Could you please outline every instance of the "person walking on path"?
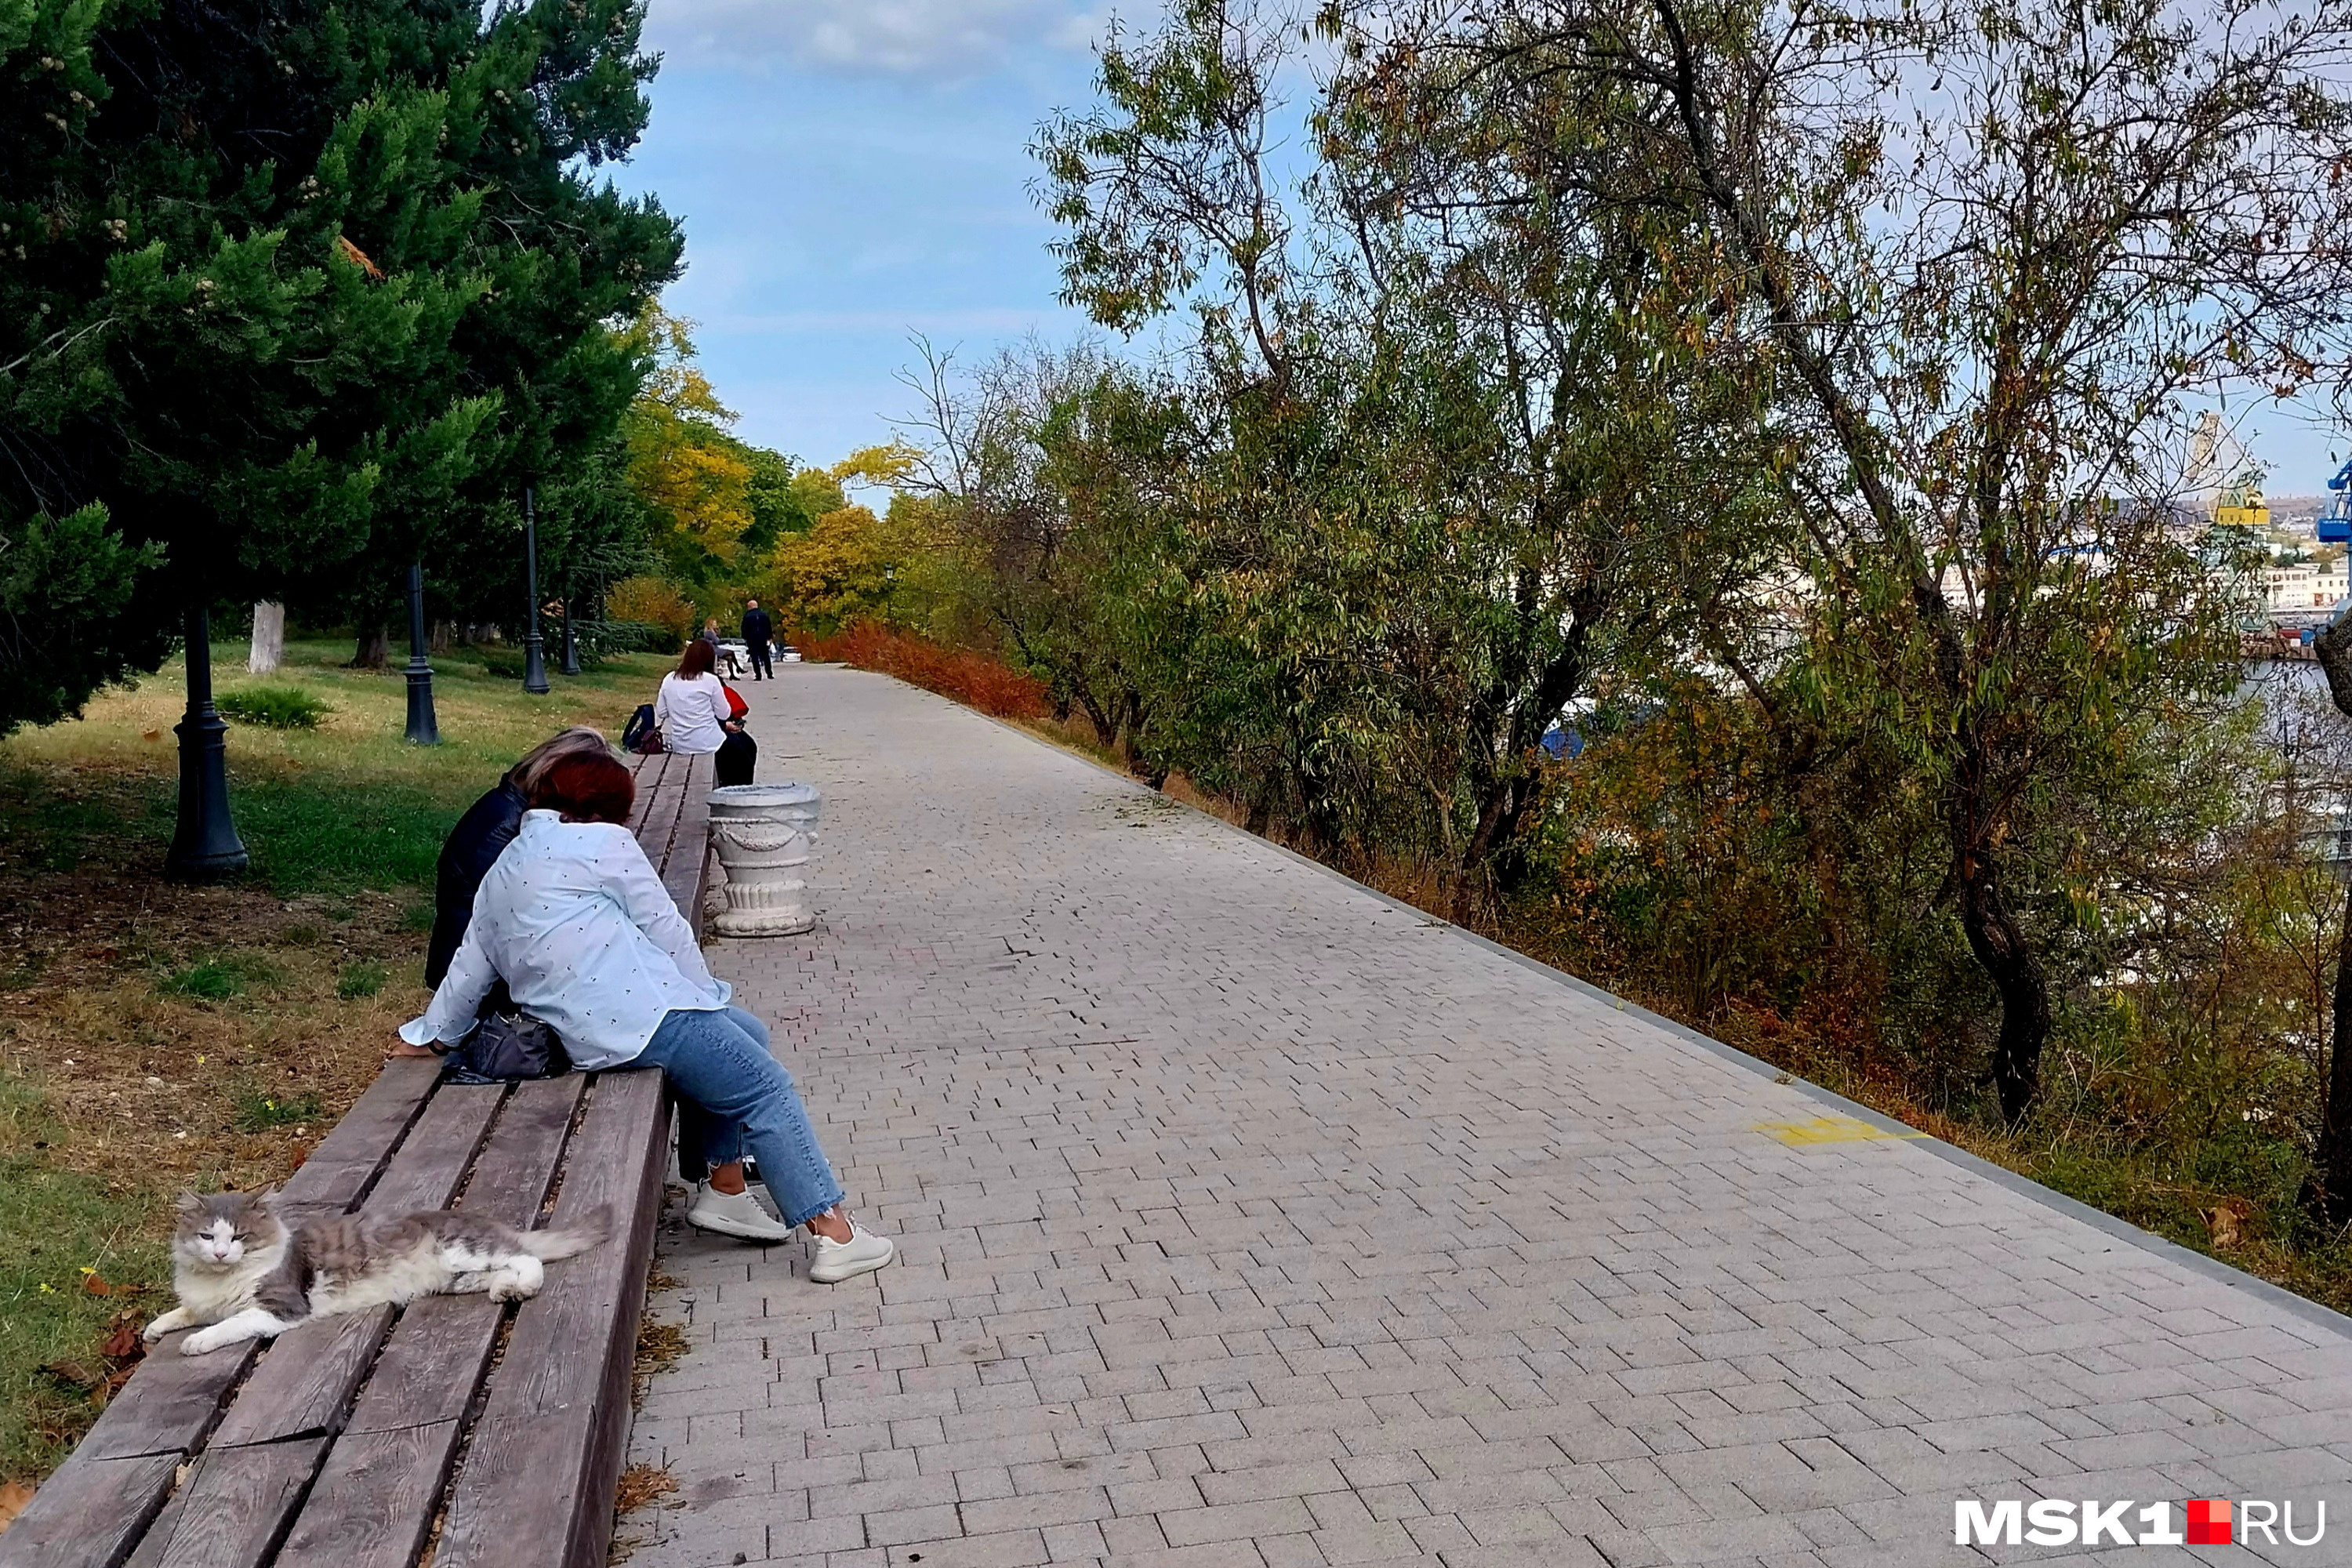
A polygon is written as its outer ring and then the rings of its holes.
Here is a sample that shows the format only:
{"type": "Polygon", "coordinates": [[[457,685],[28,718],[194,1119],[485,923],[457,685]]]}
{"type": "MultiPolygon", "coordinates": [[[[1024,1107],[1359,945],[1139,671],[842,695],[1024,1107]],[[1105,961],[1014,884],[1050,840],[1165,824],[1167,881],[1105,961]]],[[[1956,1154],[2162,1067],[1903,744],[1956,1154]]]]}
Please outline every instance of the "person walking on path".
{"type": "Polygon", "coordinates": [[[773,633],[772,618],[761,606],[757,598],[749,600],[741,622],[741,634],[747,648],[755,681],[772,677],[773,672],[769,651],[773,633]]]}
{"type": "Polygon", "coordinates": [[[462,1039],[491,984],[502,981],[518,1005],[553,1027],[578,1070],[660,1067],[699,1125],[696,1142],[707,1157],[755,1156],[778,1214],[771,1215],[736,1175],[732,1193],[694,1170],[698,1192],[688,1219],[698,1227],[747,1239],[779,1242],[804,1226],[815,1240],[810,1279],[830,1284],[877,1270],[895,1258],[895,1244],[854,1220],[788,1071],[771,1051],[764,1025],[731,1003],[731,986],[711,976],[693,934],[627,826],[635,787],[630,770],[609,752],[561,757],[540,776],[516,838],[482,880],[466,934],[427,1011],[400,1030],[411,1047],[462,1039]]]}
{"type": "Polygon", "coordinates": [[[699,637],[688,645],[677,670],[663,676],[653,708],[665,752],[690,754],[715,753],[714,780],[720,786],[751,784],[756,769],[757,745],[735,716],[727,687],[714,672],[714,644],[699,637]]]}

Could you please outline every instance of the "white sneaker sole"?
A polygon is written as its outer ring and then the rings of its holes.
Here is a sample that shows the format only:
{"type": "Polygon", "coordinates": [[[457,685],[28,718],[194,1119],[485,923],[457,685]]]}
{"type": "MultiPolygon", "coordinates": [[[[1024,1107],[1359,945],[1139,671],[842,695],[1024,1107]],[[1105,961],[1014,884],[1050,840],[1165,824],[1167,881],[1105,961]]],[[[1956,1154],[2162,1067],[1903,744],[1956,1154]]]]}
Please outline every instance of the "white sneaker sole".
{"type": "Polygon", "coordinates": [[[706,1215],[689,1212],[686,1217],[688,1224],[696,1228],[738,1239],[772,1244],[791,1240],[794,1234],[793,1229],[761,1227],[720,1216],[706,1215]]]}
{"type": "Polygon", "coordinates": [[[835,1265],[830,1268],[822,1264],[813,1265],[808,1277],[814,1282],[830,1284],[841,1282],[878,1270],[895,1260],[896,1243],[884,1237],[885,1250],[879,1257],[835,1265]]]}

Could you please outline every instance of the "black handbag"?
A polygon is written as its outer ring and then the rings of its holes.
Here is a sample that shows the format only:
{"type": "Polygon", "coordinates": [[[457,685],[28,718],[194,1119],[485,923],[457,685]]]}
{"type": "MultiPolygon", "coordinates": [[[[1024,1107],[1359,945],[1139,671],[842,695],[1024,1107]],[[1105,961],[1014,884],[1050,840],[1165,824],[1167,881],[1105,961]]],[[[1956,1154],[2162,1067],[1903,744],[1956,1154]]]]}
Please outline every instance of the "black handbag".
{"type": "Polygon", "coordinates": [[[664,750],[662,734],[656,721],[653,704],[640,704],[625,728],[622,742],[623,751],[639,754],[660,754],[664,750]]]}
{"type": "Polygon", "coordinates": [[[542,1020],[519,1010],[485,1015],[466,1037],[443,1055],[442,1077],[445,1081],[464,1084],[484,1084],[559,1077],[572,1070],[568,1054],[555,1030],[542,1020]]]}

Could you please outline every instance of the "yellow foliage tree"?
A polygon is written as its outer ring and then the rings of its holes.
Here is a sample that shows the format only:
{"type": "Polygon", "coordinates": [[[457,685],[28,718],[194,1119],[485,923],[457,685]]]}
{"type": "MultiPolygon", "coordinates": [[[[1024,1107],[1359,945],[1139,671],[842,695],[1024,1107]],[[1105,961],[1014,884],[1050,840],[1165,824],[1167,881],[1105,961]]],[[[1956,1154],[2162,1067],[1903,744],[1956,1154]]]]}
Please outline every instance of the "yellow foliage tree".
{"type": "Polygon", "coordinates": [[[649,306],[632,330],[640,334],[654,355],[656,367],[629,416],[626,430],[631,483],[654,514],[662,535],[656,541],[675,569],[694,579],[730,563],[736,548],[754,521],[750,492],[754,469],[729,431],[738,416],[719,400],[708,379],[693,363],[692,323],[649,306]]]}
{"type": "Polygon", "coordinates": [[[695,607],[675,586],[657,577],[634,576],[614,584],[605,595],[605,614],[611,620],[637,622],[663,628],[682,644],[696,624],[695,607]]]}

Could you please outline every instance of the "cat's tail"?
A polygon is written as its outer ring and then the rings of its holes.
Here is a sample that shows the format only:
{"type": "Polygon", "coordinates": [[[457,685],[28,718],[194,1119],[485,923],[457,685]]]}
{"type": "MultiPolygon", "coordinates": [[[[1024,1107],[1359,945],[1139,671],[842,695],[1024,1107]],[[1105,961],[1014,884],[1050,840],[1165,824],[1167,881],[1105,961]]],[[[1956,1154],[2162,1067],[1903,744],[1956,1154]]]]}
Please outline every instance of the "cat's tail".
{"type": "Polygon", "coordinates": [[[543,1262],[566,1258],[585,1252],[603,1243],[610,1235],[612,1215],[609,1205],[600,1205],[576,1226],[566,1229],[542,1229],[521,1233],[521,1249],[543,1262]]]}

